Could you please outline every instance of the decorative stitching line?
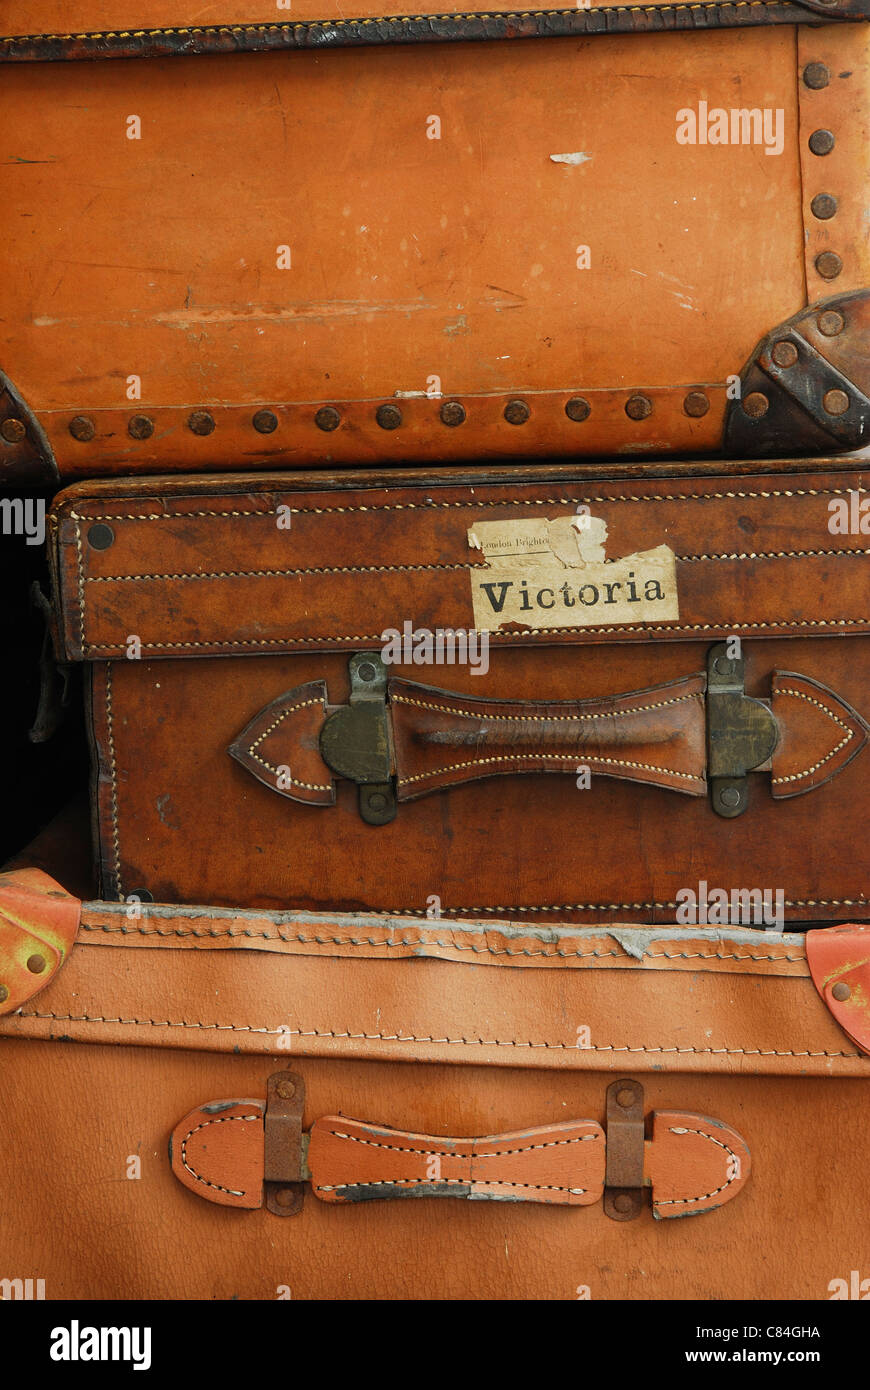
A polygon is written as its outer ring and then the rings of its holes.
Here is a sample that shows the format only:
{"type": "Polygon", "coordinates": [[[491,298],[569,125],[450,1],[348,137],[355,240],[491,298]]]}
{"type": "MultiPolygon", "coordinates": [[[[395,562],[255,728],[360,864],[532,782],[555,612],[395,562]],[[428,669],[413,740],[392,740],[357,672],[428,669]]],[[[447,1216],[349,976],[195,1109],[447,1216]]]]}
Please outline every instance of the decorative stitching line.
{"type": "Polygon", "coordinates": [[[483,1179],[461,1178],[441,1178],[436,1181],[426,1178],[403,1178],[388,1180],[365,1181],[330,1185],[322,1184],[314,1184],[314,1192],[342,1191],[362,1187],[368,1188],[381,1186],[402,1187],[411,1187],[421,1185],[432,1187],[455,1185],[473,1188],[482,1186],[489,1187],[493,1186],[519,1188],[527,1190],[567,1192],[573,1195],[585,1195],[590,1189],[505,1181],[498,1178],[483,1179]]]}
{"type": "MultiPolygon", "coordinates": [[[[570,1138],[534,1143],[524,1147],[486,1152],[462,1152],[437,1150],[430,1147],[415,1149],[387,1143],[381,1143],[328,1128],[328,1133],[339,1139],[397,1153],[406,1153],[421,1157],[435,1156],[462,1160],[467,1158],[471,1161],[530,1153],[534,1150],[569,1145],[602,1138],[602,1134],[598,1132],[574,1136],[570,1138]]],[[[464,1141],[473,1145],[482,1141],[473,1139],[464,1141]]]]}
{"type": "MultiPolygon", "coordinates": [[[[262,34],[369,27],[373,25],[379,26],[390,23],[443,22],[486,19],[509,20],[543,17],[577,17],[577,8],[569,10],[544,9],[516,12],[486,11],[467,13],[401,15],[365,18],[312,21],[301,23],[218,25],[111,31],[85,31],[72,33],[17,35],[0,40],[3,47],[37,40],[48,42],[69,40],[121,38],[149,38],[180,35],[243,34],[262,34]]],[[[681,10],[698,11],[722,9],[782,7],[782,0],[705,0],[705,3],[648,5],[613,5],[596,7],[595,13],[663,13],[681,10]]]]}
{"type": "MultiPolygon", "coordinates": [[[[297,703],[283,710],[262,735],[246,750],[249,756],[258,762],[275,776],[279,776],[279,770],[265,759],[254,751],[284,719],[297,710],[318,704],[323,706],[324,702],[320,697],[314,697],[297,703]]],[[[323,790],[332,791],[332,783],[322,784],[305,782],[295,778],[291,775],[289,779],[291,784],[306,789],[323,790]]]]}
{"type": "Polygon", "coordinates": [[[444,766],[408,777],[397,777],[397,785],[401,787],[429,779],[437,778],[454,771],[480,767],[495,763],[506,763],[552,761],[562,762],[575,761],[581,752],[590,764],[601,766],[616,766],[658,773],[664,776],[682,779],[706,787],[705,779],[697,775],[654,765],[627,760],[588,755],[584,750],[561,753],[549,753],[541,752],[525,754],[497,755],[444,766]]]}
{"type": "MultiPolygon", "coordinates": [[[[489,905],[459,906],[452,908],[441,908],[442,916],[463,913],[479,914],[493,912],[512,913],[526,913],[564,911],[614,911],[677,908],[677,901],[650,901],[630,903],[583,903],[540,905],[489,905]]],[[[783,899],[784,906],[807,907],[852,906],[866,908],[869,904],[867,899],[851,900],[799,900],[783,899]]],[[[398,916],[425,917],[425,910],[414,907],[396,907],[383,912],[370,915],[389,917],[398,916]]]]}
{"type": "MultiPolygon", "coordinates": [[[[593,958],[623,957],[624,953],[620,949],[566,950],[561,948],[534,950],[527,948],[515,949],[439,940],[428,941],[424,938],[406,939],[310,936],[299,933],[284,933],[258,932],[248,929],[153,928],[142,926],[113,925],[82,922],[79,927],[83,931],[108,934],[219,938],[223,937],[234,938],[243,937],[321,945],[389,947],[415,947],[426,944],[443,949],[463,950],[478,954],[593,958]]],[[[688,952],[646,951],[643,958],[687,959],[786,962],[804,962],[804,954],[760,954],[749,952],[688,952]]]]}
{"type": "Polygon", "coordinates": [[[465,718],[499,722],[521,723],[538,722],[584,722],[622,717],[667,707],[674,704],[695,699],[703,701],[703,693],[696,691],[691,693],[650,704],[594,714],[550,715],[505,715],[477,712],[450,706],[438,705],[399,694],[391,694],[391,703],[408,705],[465,718]]]}
{"type": "MultiPolygon", "coordinates": [[[[459,1038],[339,1031],[333,1030],[271,1028],[243,1025],[147,1019],[125,1019],[114,1017],[64,1014],[20,1009],[11,1016],[121,1025],[190,1028],[217,1031],[245,1032],[258,1034],[309,1037],[325,1037],[337,1040],[364,1040],[492,1047],[506,1047],[577,1052],[577,1045],[562,1042],[459,1038]]],[[[769,1056],[863,1058],[860,1052],[730,1048],[664,1047],[590,1044],[584,1051],[625,1053],[769,1056]]]]}
{"type": "Polygon", "coordinates": [[[183,1166],[199,1182],[210,1188],[232,1195],[242,1196],[246,1195],[245,1190],[237,1190],[228,1188],[212,1182],[194,1169],[187,1161],[187,1142],[194,1134],[210,1125],[236,1121],[244,1121],[249,1122],[262,1118],[255,1115],[237,1115],[212,1118],[194,1127],[183,1139],[181,1145],[181,1154],[183,1166]]]}
{"type": "MultiPolygon", "coordinates": [[[[739,1167],[721,1186],[708,1193],[689,1198],[665,1199],[654,1202],[655,1206],[660,1206],[677,1204],[686,1205],[707,1200],[721,1193],[737,1179],[739,1167]]],[[[708,1140],[724,1150],[730,1157],[738,1162],[735,1152],[726,1144],[705,1131],[671,1126],[668,1131],[677,1135],[695,1134],[708,1140]]]]}
{"type": "Polygon", "coordinates": [[[810,776],[832,758],[854,738],[854,731],[831,710],[828,706],[799,690],[792,688],[777,688],[776,695],[789,695],[813,705],[820,709],[826,714],[842,729],[846,730],[846,735],[830,752],[817,762],[803,771],[795,774],[772,777],[772,783],[777,784],[792,782],[810,776]]]}
{"type": "Polygon", "coordinates": [[[112,663],[106,663],[106,721],[110,763],[110,799],[112,823],[112,842],[114,854],[114,866],[116,890],[119,896],[123,896],[122,886],[119,831],[119,812],[117,794],[117,769],[113,730],[112,691],[112,663]]]}

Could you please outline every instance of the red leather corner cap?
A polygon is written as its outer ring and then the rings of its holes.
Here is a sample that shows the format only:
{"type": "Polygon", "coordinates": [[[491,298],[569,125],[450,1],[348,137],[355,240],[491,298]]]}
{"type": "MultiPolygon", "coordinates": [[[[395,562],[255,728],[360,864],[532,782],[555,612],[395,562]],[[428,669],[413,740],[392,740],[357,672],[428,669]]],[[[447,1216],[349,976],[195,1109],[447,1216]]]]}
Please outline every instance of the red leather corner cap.
{"type": "Polygon", "coordinates": [[[845,925],[807,931],[806,937],[806,955],[812,978],[819,994],[835,1019],[854,1044],[863,1052],[870,1055],[870,926],[845,925]]]}
{"type": "Polygon", "coordinates": [[[28,868],[0,875],[0,1015],[14,1011],[42,989],[56,973],[70,952],[78,931],[81,903],[40,869],[28,868]]]}

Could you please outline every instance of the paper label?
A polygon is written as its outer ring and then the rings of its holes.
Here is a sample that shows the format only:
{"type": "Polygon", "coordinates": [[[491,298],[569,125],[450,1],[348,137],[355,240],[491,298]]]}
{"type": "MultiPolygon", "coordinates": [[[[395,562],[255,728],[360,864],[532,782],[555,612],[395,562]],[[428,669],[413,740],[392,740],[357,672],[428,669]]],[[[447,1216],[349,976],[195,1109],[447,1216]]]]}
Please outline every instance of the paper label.
{"type": "Polygon", "coordinates": [[[471,570],[475,629],[491,631],[508,625],[544,629],[668,622],[679,619],[675,554],[664,543],[652,549],[611,560],[606,559],[607,525],[604,519],[587,513],[559,517],[479,522],[467,532],[470,546],[484,554],[487,564],[471,570]]]}

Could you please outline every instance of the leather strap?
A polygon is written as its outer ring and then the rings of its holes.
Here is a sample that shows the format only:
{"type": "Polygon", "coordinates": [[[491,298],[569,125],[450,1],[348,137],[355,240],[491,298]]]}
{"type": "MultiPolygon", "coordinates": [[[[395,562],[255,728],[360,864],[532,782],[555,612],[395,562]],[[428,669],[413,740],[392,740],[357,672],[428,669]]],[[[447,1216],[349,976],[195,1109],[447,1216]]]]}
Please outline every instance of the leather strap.
{"type": "Polygon", "coordinates": [[[75,941],[79,926],[81,903],[40,869],[28,868],[0,875],[0,1015],[15,1011],[48,984],[66,959],[75,941]]]}
{"type": "MultiPolygon", "coordinates": [[[[669,684],[595,700],[558,703],[474,698],[395,678],[389,679],[387,700],[397,798],[400,803],[467,782],[497,775],[548,772],[575,775],[583,764],[596,774],[650,784],[698,797],[708,792],[706,726],[707,674],[698,672],[669,684]]],[[[769,701],[779,734],[769,766],[772,797],[782,799],[806,793],[833,779],[865,746],[870,729],[864,719],[831,690],[808,677],[789,672],[772,672],[769,701]]],[[[334,776],[319,752],[318,736],[328,712],[325,683],[317,681],[290,690],[260,711],[227,750],[258,781],[294,801],[323,805],[335,802],[334,776]]]]}
{"type": "MultiPolygon", "coordinates": [[[[415,1134],[337,1115],[317,1118],[303,1142],[303,1176],[318,1200],[338,1205],[412,1197],[438,1197],[585,1206],[599,1202],[604,1194],[607,1140],[603,1126],[594,1120],[571,1120],[527,1130],[477,1138],[458,1138],[415,1134]]],[[[750,1176],[750,1155],[746,1143],[733,1128],[714,1119],[680,1110],[653,1113],[649,1137],[643,1145],[643,1185],[650,1188],[653,1216],[664,1219],[710,1211],[737,1194],[750,1176]]],[[[265,1204],[264,1103],[254,1100],[214,1102],[191,1111],[174,1129],[170,1145],[172,1168],[180,1182],[195,1194],[219,1205],[255,1210],[265,1204]]]]}
{"type": "Polygon", "coordinates": [[[806,955],[812,977],[819,994],[835,1019],[856,1046],[870,1056],[870,927],[856,925],[809,930],[806,936],[806,955]]]}

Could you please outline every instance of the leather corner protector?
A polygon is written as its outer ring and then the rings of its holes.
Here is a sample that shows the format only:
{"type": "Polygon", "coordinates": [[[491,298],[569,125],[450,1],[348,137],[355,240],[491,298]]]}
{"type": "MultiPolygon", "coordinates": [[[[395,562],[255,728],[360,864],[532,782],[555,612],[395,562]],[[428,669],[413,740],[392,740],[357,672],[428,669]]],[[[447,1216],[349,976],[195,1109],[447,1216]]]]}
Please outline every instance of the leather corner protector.
{"type": "Polygon", "coordinates": [[[805,793],[829,781],[847,766],[866,744],[870,728],[862,717],[827,687],[807,677],[790,672],[773,672],[771,683],[771,707],[781,734],[771,762],[771,793],[775,799],[785,799],[805,793]]]}
{"type": "Polygon", "coordinates": [[[334,782],[320,752],[319,737],[327,709],[327,691],[325,681],[313,681],[282,694],[259,712],[242,731],[228,749],[229,754],[247,771],[269,789],[298,802],[321,805],[333,805],[336,798],[334,782]]]}
{"type": "Polygon", "coordinates": [[[0,484],[19,484],[38,487],[55,486],[59,479],[59,471],[49,442],[31,409],[25,403],[9,378],[0,370],[0,484]]]}
{"type": "Polygon", "coordinates": [[[174,1127],[168,1143],[172,1170],[179,1181],[197,1195],[219,1205],[251,1210],[262,1207],[264,1200],[264,1104],[255,1100],[230,1100],[209,1103],[191,1111],[174,1127]]]}
{"type": "Polygon", "coordinates": [[[0,875],[0,1015],[14,1012],[47,985],[60,968],[71,951],[79,926],[81,902],[40,869],[29,868],[0,875]]]}
{"type": "Polygon", "coordinates": [[[772,330],[756,346],[740,375],[741,397],[729,403],[723,438],[724,453],[737,457],[772,457],[858,450],[870,441],[870,290],[864,289],[813,303],[772,330]]]}
{"type": "Polygon", "coordinates": [[[655,1219],[670,1219],[712,1211],[737,1195],[750,1176],[751,1162],[748,1146],[736,1130],[720,1121],[696,1114],[674,1111],[658,1111],[653,1114],[652,1140],[647,1147],[645,1178],[652,1188],[652,1208],[655,1219]]]}
{"type": "Polygon", "coordinates": [[[821,998],[834,1018],[850,1039],[864,1053],[870,1056],[870,926],[846,925],[811,930],[806,933],[806,953],[812,979],[821,998]]]}

